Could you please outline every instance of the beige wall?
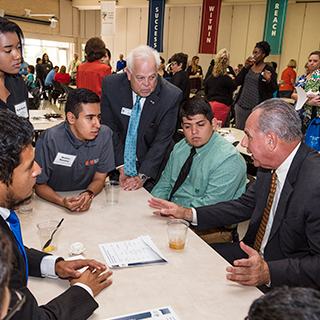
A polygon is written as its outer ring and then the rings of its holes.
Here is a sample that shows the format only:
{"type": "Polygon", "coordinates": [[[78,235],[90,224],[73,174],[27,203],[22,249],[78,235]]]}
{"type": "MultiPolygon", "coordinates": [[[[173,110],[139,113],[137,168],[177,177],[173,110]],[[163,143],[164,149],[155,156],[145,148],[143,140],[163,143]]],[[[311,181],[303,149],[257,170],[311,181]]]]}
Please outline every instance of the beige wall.
{"type": "MultiPolygon", "coordinates": [[[[218,43],[218,50],[225,47],[231,51],[231,65],[243,63],[253,50],[255,43],[262,40],[266,6],[265,2],[256,4],[222,5],[219,28],[218,43]]],[[[310,52],[320,48],[320,32],[319,34],[320,19],[317,19],[317,14],[320,10],[320,3],[288,3],[286,26],[284,32],[282,55],[271,55],[265,61],[276,61],[278,65],[278,71],[279,77],[290,59],[296,59],[298,63],[297,74],[302,74],[304,70],[304,65],[310,52]]],[[[188,54],[190,59],[194,55],[198,55],[198,46],[200,33],[201,5],[195,4],[191,5],[167,5],[165,13],[164,40],[164,53],[160,54],[167,60],[173,53],[182,51],[188,54]]],[[[121,52],[126,56],[131,49],[140,44],[146,43],[148,12],[146,8],[141,6],[141,8],[117,7],[116,12],[116,35],[112,37],[102,37],[113,54],[113,65],[121,52]]],[[[214,55],[206,54],[200,54],[200,63],[205,71],[214,55]]]]}
{"type": "MultiPolygon", "coordinates": [[[[100,10],[79,10],[73,6],[78,0],[69,1],[65,0],[35,0],[31,1],[11,0],[1,0],[0,8],[9,14],[24,15],[24,8],[31,9],[33,13],[51,13],[56,15],[60,20],[56,28],[21,22],[17,22],[27,36],[32,36],[41,39],[57,40],[74,42],[76,51],[81,51],[81,44],[86,42],[91,37],[100,35],[100,10]]],[[[218,43],[218,50],[225,47],[231,52],[231,64],[235,65],[243,62],[251,53],[256,42],[261,41],[263,33],[266,3],[243,4],[227,4],[232,1],[226,0],[222,4],[219,28],[218,43]]],[[[278,64],[278,75],[282,72],[291,58],[296,59],[298,63],[297,74],[304,73],[304,65],[310,52],[320,48],[320,40],[318,12],[320,12],[320,3],[314,3],[289,3],[283,41],[282,56],[268,56],[267,61],[275,60],[278,64]]],[[[194,55],[198,55],[198,49],[201,15],[201,6],[202,0],[168,0],[165,13],[164,40],[164,51],[162,55],[167,61],[173,53],[182,51],[188,54],[190,59],[194,55]]],[[[102,37],[112,54],[112,63],[114,67],[120,53],[127,55],[131,49],[141,44],[145,44],[147,39],[147,29],[148,15],[147,2],[143,0],[119,0],[116,9],[116,35],[111,37],[102,37]]],[[[200,63],[205,71],[214,55],[206,54],[200,54],[200,63]]]]}
{"type": "MultiPolygon", "coordinates": [[[[52,14],[58,17],[59,15],[59,0],[34,0],[30,1],[12,0],[0,0],[0,9],[3,9],[5,14],[21,16],[25,15],[25,9],[30,9],[32,13],[44,13],[52,14]],[[39,10],[41,7],[41,12],[39,10]]],[[[21,28],[25,32],[53,35],[59,35],[59,23],[56,28],[52,28],[48,26],[25,22],[21,22],[15,21],[21,28]]],[[[32,17],[40,20],[48,21],[48,17],[32,17]]]]}

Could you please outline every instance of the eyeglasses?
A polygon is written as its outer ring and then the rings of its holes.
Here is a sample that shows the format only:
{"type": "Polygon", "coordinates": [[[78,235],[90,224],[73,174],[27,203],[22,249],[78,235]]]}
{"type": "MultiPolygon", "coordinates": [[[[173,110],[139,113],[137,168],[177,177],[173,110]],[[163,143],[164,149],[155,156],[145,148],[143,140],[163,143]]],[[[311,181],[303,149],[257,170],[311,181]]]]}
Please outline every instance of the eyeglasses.
{"type": "Polygon", "coordinates": [[[26,299],[25,295],[21,292],[14,290],[10,290],[11,295],[10,304],[9,306],[7,315],[2,319],[4,320],[8,320],[12,318],[21,308],[23,304],[24,304],[26,299]]]}
{"type": "Polygon", "coordinates": [[[175,61],[171,63],[171,66],[173,66],[177,65],[177,61],[176,63],[175,61]]]}

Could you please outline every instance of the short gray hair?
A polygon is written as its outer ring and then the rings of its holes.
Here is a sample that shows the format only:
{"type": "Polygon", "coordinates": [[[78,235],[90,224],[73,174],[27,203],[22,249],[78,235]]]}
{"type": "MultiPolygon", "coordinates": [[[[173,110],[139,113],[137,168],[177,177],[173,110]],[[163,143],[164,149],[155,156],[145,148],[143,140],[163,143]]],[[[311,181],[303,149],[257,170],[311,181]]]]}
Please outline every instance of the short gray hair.
{"type": "Polygon", "coordinates": [[[146,45],[140,45],[129,53],[127,57],[127,69],[128,69],[130,73],[132,73],[134,68],[134,62],[137,60],[148,61],[153,57],[154,57],[156,64],[156,70],[158,70],[160,63],[160,56],[158,52],[154,49],[146,45]]]}
{"type": "Polygon", "coordinates": [[[258,128],[260,132],[266,134],[269,132],[273,132],[282,140],[288,142],[292,142],[297,140],[301,140],[302,136],[301,127],[301,121],[299,116],[293,106],[278,98],[274,98],[265,101],[256,106],[252,111],[260,110],[260,113],[258,121],[258,128]]]}

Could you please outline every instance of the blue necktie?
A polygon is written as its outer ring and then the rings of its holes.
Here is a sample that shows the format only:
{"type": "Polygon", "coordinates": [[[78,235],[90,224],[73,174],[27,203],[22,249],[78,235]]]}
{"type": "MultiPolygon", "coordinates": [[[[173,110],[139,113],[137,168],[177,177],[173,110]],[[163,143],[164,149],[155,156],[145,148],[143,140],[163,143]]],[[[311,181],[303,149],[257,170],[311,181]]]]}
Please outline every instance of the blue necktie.
{"type": "Polygon", "coordinates": [[[19,220],[14,210],[11,210],[10,213],[9,217],[7,218],[7,222],[9,223],[11,230],[15,236],[18,247],[25,261],[26,269],[26,283],[28,280],[28,263],[27,258],[22,239],[20,224],[19,220]]]}
{"type": "Polygon", "coordinates": [[[131,112],[131,114],[128,128],[126,138],[124,154],[124,173],[129,176],[133,177],[138,175],[136,165],[136,151],[137,141],[138,129],[141,113],[141,108],[140,101],[141,97],[137,95],[135,103],[131,112]]]}

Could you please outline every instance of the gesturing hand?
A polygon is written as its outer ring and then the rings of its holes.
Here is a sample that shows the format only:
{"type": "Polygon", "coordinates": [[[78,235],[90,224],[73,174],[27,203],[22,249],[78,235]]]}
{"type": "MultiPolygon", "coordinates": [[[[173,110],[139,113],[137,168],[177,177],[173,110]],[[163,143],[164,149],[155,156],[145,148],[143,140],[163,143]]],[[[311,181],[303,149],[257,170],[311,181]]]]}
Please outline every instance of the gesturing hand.
{"type": "Polygon", "coordinates": [[[270,283],[270,274],[268,266],[266,262],[262,259],[257,251],[241,242],[240,243],[240,248],[250,256],[246,259],[234,260],[234,267],[230,266],[226,267],[226,271],[230,273],[227,274],[227,279],[238,283],[244,285],[253,286],[257,286],[270,283]]]}
{"type": "Polygon", "coordinates": [[[153,199],[148,200],[149,204],[150,207],[159,210],[157,211],[152,212],[157,215],[162,215],[170,217],[170,218],[183,219],[187,220],[192,221],[193,217],[192,210],[178,205],[172,202],[167,201],[162,199],[155,198],[151,198],[153,199]]]}

